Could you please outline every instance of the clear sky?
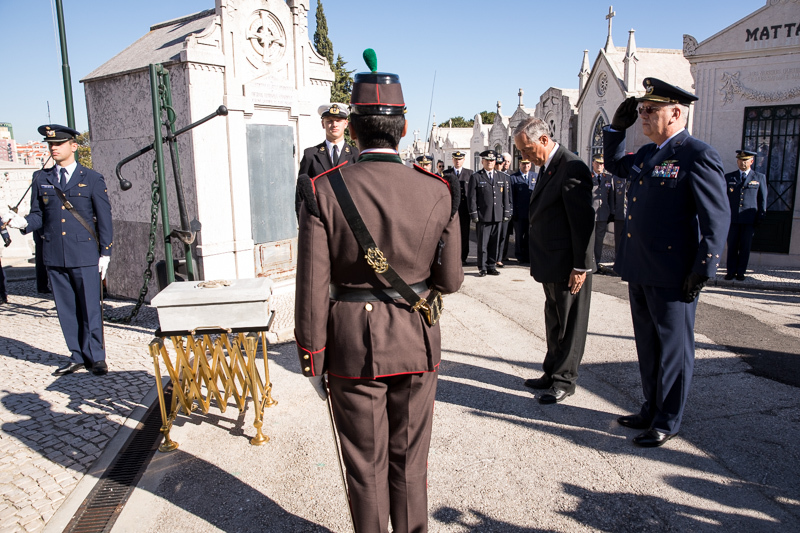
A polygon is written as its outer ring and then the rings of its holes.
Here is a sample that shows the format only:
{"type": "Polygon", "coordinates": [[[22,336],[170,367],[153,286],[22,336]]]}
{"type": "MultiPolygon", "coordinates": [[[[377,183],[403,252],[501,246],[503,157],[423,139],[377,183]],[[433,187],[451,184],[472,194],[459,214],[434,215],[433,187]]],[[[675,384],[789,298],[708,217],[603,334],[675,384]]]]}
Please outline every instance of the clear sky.
{"type": "MultiPolygon", "coordinates": [[[[454,115],[469,118],[482,110],[494,111],[500,99],[504,116],[512,114],[518,103],[518,90],[523,87],[525,107],[533,107],[547,87],[576,88],[583,50],[588,49],[591,64],[606,41],[608,2],[569,0],[546,2],[538,0],[455,1],[413,0],[390,2],[378,0],[322,0],[335,53],[343,56],[351,70],[366,71],[361,54],[366,47],[376,49],[379,70],[400,74],[408,109],[409,133],[400,146],[406,146],[415,130],[426,131],[434,79],[432,108],[438,123],[454,115]]],[[[5,58],[0,86],[0,122],[12,122],[17,142],[41,139],[35,128],[48,122],[48,101],[51,122],[67,125],[60,53],[53,0],[0,0],[0,46],[5,58]]],[[[63,0],[77,129],[88,129],[83,88],[79,80],[148,32],[150,25],[214,7],[214,0],[63,0]]],[[[615,0],[612,36],[616,46],[625,46],[630,28],[634,30],[638,48],[682,48],[684,32],[702,41],[767,4],[765,0],[676,0],[666,3],[615,0]]],[[[314,37],[316,0],[310,0],[309,38],[314,37]]]]}

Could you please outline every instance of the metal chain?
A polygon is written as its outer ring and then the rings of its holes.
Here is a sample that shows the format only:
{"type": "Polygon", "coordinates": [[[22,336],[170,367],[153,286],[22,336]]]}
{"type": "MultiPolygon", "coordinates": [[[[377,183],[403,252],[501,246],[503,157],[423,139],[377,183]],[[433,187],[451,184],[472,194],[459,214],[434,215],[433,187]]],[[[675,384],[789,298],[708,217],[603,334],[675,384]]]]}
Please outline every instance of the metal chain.
{"type": "Polygon", "coordinates": [[[160,198],[156,165],[154,160],[153,167],[156,177],[151,185],[151,216],[148,251],[146,257],[147,261],[147,265],[143,273],[143,284],[139,292],[139,296],[136,304],[128,316],[120,318],[110,317],[106,317],[105,320],[112,323],[130,323],[137,316],[140,309],[144,302],[148,290],[148,286],[153,274],[152,269],[152,265],[155,259],[155,248],[160,198]]]}

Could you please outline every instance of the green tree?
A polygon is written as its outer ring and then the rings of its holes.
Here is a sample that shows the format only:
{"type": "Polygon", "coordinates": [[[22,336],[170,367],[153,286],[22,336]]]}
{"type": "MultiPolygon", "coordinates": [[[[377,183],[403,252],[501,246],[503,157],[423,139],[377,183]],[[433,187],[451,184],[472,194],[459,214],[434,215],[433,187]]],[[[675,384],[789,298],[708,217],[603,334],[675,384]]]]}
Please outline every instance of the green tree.
{"type": "Polygon", "coordinates": [[[333,59],[334,55],[333,45],[328,36],[328,28],[326,18],[324,12],[322,1],[318,0],[316,12],[316,29],[314,35],[314,44],[317,52],[328,60],[329,64],[333,67],[334,63],[333,59]]]}
{"type": "Polygon", "coordinates": [[[492,124],[494,121],[496,116],[496,112],[482,111],[480,114],[482,121],[483,124],[492,124]]]}
{"type": "Polygon", "coordinates": [[[351,75],[355,71],[349,71],[344,68],[347,62],[343,60],[342,55],[337,55],[336,63],[332,65],[335,77],[331,92],[331,101],[349,104],[352,91],[353,79],[351,75]]]}
{"type": "Polygon", "coordinates": [[[91,152],[89,131],[87,130],[76,137],[76,141],[78,145],[76,156],[77,162],[87,168],[92,168],[92,159],[91,152]]]}
{"type": "Polygon", "coordinates": [[[458,117],[453,117],[444,121],[438,124],[441,127],[451,127],[456,128],[473,127],[474,123],[474,119],[467,120],[460,116],[456,116],[458,117]]]}

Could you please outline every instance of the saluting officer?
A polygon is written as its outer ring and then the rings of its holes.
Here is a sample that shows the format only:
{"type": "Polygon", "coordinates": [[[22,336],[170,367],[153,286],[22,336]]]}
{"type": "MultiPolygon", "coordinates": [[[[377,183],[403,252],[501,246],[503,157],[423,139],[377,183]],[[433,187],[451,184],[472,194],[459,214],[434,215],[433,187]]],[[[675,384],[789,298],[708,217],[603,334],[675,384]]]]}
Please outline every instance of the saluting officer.
{"type": "Polygon", "coordinates": [[[645,431],[633,439],[634,444],[644,447],[661,446],[679,431],[692,378],[695,352],[694,327],[698,296],[707,279],[715,275],[723,248],[730,212],[725,195],[725,181],[720,157],[715,149],[690,135],[685,128],[690,104],[698,98],[682,89],[655,78],[644,78],[645,96],[627,98],[618,108],[610,126],[604,130],[605,166],[615,175],[630,180],[625,233],[614,268],[629,285],[629,297],[645,402],[638,413],[617,418],[621,425],[645,431]],[[635,154],[624,155],[625,130],[634,124],[640,115],[643,134],[653,142],[644,146],[635,154]]]}
{"type": "Polygon", "coordinates": [[[461,151],[456,151],[452,153],[453,163],[453,167],[445,171],[443,175],[453,174],[459,185],[460,191],[460,202],[458,211],[460,224],[461,238],[461,256],[462,266],[466,264],[468,258],[469,250],[470,220],[468,196],[468,185],[473,171],[464,167],[465,153],[461,151]]]}
{"type": "Polygon", "coordinates": [[[731,280],[735,278],[740,281],[745,280],[745,274],[748,264],[754,231],[756,222],[763,219],[766,214],[767,193],[766,176],[751,169],[756,153],[751,151],[737,150],[736,155],[738,170],[725,175],[728,189],[728,195],[731,213],[731,219],[727,242],[728,247],[726,280],[731,280]]]}
{"type": "MultiPolygon", "coordinates": [[[[295,320],[295,333],[302,370],[324,398],[323,373],[327,373],[331,401],[342,448],[355,530],[360,533],[388,531],[389,518],[394,532],[427,532],[427,465],[441,346],[439,323],[431,325],[368,264],[334,191],[342,189],[333,170],[311,179],[301,176],[300,187],[303,197],[299,221],[295,320]]],[[[420,296],[430,298],[430,288],[449,294],[458,290],[464,278],[459,259],[457,208],[458,198],[457,184],[416,167],[405,166],[396,149],[407,128],[402,90],[398,75],[376,72],[377,64],[370,66],[372,72],[355,74],[352,95],[351,135],[361,150],[358,163],[338,169],[365,227],[389,265],[420,296]]]]}
{"type": "Polygon", "coordinates": [[[471,175],[468,187],[469,215],[471,220],[476,223],[477,247],[477,262],[480,278],[487,275],[499,275],[496,265],[499,257],[499,250],[501,227],[502,223],[510,218],[510,202],[507,178],[506,174],[495,170],[496,152],[492,150],[487,150],[481,153],[483,169],[471,175]]]}
{"type": "MultiPolygon", "coordinates": [[[[349,109],[347,105],[339,103],[330,103],[319,107],[318,112],[321,117],[321,125],[325,132],[326,139],[317,145],[304,150],[299,169],[299,175],[306,175],[312,178],[339,165],[354,163],[358,157],[358,149],[345,142],[345,132],[348,125],[349,109]]],[[[299,217],[299,210],[301,201],[299,189],[296,195],[296,209],[299,217]]]]}
{"type": "Polygon", "coordinates": [[[72,358],[55,371],[54,376],[72,373],[85,367],[98,376],[108,372],[104,342],[101,302],[101,283],[110,262],[112,243],[112,215],[105,182],[102,175],[77,163],[74,156],[78,146],[75,138],[80,132],[67,127],[58,125],[44,125],[37,130],[43,135],[56,166],[37,172],[33,180],[30,213],[25,218],[8,211],[2,217],[9,227],[18,228],[25,234],[42,228],[43,238],[43,256],[63,333],[72,358]]]}
{"type": "Polygon", "coordinates": [[[614,204],[615,196],[611,176],[605,172],[603,154],[596,154],[592,157],[593,207],[595,211],[595,230],[594,253],[595,272],[600,273],[600,262],[602,257],[603,243],[607,230],[608,222],[614,212],[614,204]]]}

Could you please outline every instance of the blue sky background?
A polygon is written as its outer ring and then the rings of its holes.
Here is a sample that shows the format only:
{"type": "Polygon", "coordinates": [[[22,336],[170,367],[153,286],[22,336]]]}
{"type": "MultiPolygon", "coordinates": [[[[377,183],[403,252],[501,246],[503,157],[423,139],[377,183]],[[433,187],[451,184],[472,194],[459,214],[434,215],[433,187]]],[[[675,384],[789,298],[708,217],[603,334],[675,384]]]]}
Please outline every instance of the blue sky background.
{"type": "MultiPolygon", "coordinates": [[[[608,2],[565,0],[545,3],[537,0],[473,1],[436,1],[322,0],[335,53],[343,56],[351,70],[366,71],[360,53],[369,46],[377,51],[379,70],[400,74],[408,109],[409,133],[400,147],[412,140],[411,132],[426,129],[433,81],[437,72],[432,105],[438,123],[454,115],[469,118],[483,110],[494,111],[498,100],[502,101],[504,115],[510,115],[518,104],[518,89],[523,87],[525,107],[533,107],[547,87],[576,88],[583,50],[589,49],[591,63],[606,40],[608,2]]],[[[0,122],[12,122],[17,142],[41,139],[35,128],[48,122],[47,101],[52,123],[66,124],[60,52],[53,0],[0,0],[0,45],[6,59],[0,84],[0,122]]],[[[88,129],[83,88],[80,79],[147,33],[153,24],[214,7],[214,0],[63,0],[77,130],[88,129]]],[[[627,0],[614,2],[613,37],[615,46],[625,46],[632,27],[638,48],[682,48],[684,32],[702,41],[767,4],[765,0],[673,0],[666,4],[627,0]]],[[[316,0],[309,0],[309,38],[314,37],[316,0]]]]}

